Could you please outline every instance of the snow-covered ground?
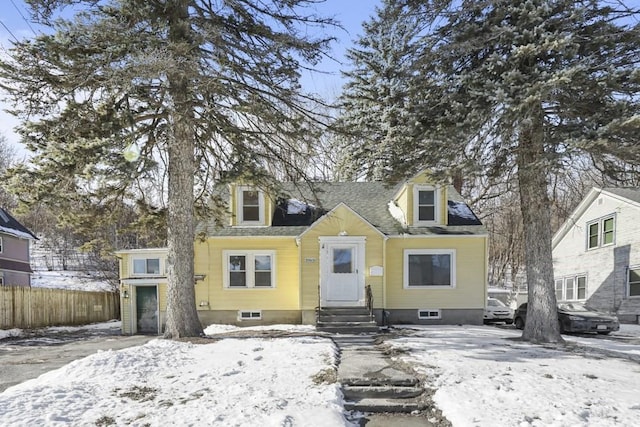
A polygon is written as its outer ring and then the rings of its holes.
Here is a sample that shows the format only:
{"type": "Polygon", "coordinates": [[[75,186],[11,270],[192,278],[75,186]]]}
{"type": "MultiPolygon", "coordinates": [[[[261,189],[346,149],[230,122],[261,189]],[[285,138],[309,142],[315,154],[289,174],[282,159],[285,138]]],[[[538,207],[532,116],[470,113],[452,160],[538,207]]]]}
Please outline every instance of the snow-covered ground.
{"type": "MultiPolygon", "coordinates": [[[[91,324],[80,326],[54,326],[37,329],[37,335],[46,337],[47,336],[58,333],[66,333],[83,331],[93,331],[110,330],[119,332],[121,329],[121,322],[114,320],[113,321],[91,324]]],[[[25,331],[25,330],[14,328],[16,329],[0,329],[0,344],[2,344],[2,339],[12,337],[22,337],[26,335],[33,335],[34,330],[25,331]]]]}
{"type": "Polygon", "coordinates": [[[71,290],[77,290],[97,292],[110,291],[114,290],[113,286],[106,281],[95,277],[95,276],[83,271],[57,271],[37,270],[33,273],[31,283],[32,287],[43,288],[55,288],[71,290]]]}
{"type": "Polygon", "coordinates": [[[406,353],[401,357],[427,376],[427,386],[435,390],[434,401],[454,426],[546,426],[640,426],[640,347],[636,338],[640,335],[640,325],[622,325],[621,331],[613,334],[622,341],[564,335],[569,349],[536,345],[518,341],[522,331],[476,326],[451,326],[418,328],[413,335],[392,340],[392,346],[406,353]],[[614,357],[615,352],[637,361],[614,357]]]}
{"type": "Polygon", "coordinates": [[[81,261],[87,256],[80,252],[75,253],[69,256],[67,263],[68,270],[63,270],[62,262],[52,254],[51,249],[47,248],[43,236],[39,236],[40,240],[33,241],[30,247],[30,253],[31,265],[34,271],[31,278],[31,283],[32,287],[43,288],[52,288],[72,290],[92,291],[93,292],[114,291],[114,286],[106,280],[102,279],[98,273],[83,270],[82,267],[87,265],[81,261]]]}
{"type": "MultiPolygon", "coordinates": [[[[157,339],[145,345],[124,350],[100,352],[8,389],[0,394],[0,426],[130,425],[293,426],[349,426],[344,416],[339,386],[332,382],[330,373],[336,362],[336,349],[330,339],[308,336],[280,338],[220,338],[209,344],[194,344],[157,339]]],[[[426,374],[426,386],[435,389],[435,402],[454,426],[640,426],[640,365],[632,360],[640,360],[640,325],[623,325],[613,340],[565,335],[568,347],[540,346],[517,341],[520,331],[489,326],[449,326],[411,327],[386,342],[400,351],[400,358],[411,363],[420,372],[426,374]]],[[[205,332],[211,334],[236,330],[234,326],[212,325],[205,332]]],[[[310,333],[311,327],[281,326],[272,328],[310,333]]]]}

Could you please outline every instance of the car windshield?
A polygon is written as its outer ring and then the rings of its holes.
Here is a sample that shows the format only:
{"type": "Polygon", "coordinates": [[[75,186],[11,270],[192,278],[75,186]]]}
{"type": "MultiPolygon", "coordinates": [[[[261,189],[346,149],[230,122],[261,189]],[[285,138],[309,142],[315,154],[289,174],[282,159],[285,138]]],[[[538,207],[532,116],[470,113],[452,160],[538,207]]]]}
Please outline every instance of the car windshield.
{"type": "Polygon", "coordinates": [[[502,301],[495,299],[491,298],[493,299],[488,299],[487,304],[487,306],[500,307],[506,307],[506,306],[502,301]]]}
{"type": "Polygon", "coordinates": [[[589,311],[583,304],[577,303],[564,303],[557,305],[560,310],[576,312],[585,312],[589,311]]]}

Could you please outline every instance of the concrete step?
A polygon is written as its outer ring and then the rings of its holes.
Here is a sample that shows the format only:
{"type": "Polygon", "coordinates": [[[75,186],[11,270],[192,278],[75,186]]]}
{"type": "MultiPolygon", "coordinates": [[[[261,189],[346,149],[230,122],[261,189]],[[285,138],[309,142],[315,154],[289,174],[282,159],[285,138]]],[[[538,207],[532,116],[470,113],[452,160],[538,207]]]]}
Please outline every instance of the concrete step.
{"type": "Polygon", "coordinates": [[[365,307],[334,307],[328,308],[322,307],[324,308],[319,309],[318,314],[321,315],[327,314],[328,315],[370,315],[369,310],[365,307]]]}
{"type": "Polygon", "coordinates": [[[369,322],[375,320],[368,314],[319,314],[319,321],[324,322],[369,322]]]}
{"type": "Polygon", "coordinates": [[[353,400],[367,398],[388,398],[392,399],[411,398],[419,396],[423,394],[424,390],[422,387],[416,386],[364,386],[348,385],[349,384],[341,386],[345,400],[353,400]]]}
{"type": "Polygon", "coordinates": [[[373,326],[377,329],[377,325],[375,322],[371,321],[332,321],[328,322],[322,321],[318,321],[316,326],[322,326],[345,327],[362,327],[373,326]]]}
{"type": "Polygon", "coordinates": [[[426,403],[413,399],[387,399],[365,398],[363,399],[353,400],[344,402],[344,406],[345,410],[354,411],[358,411],[368,413],[410,413],[414,411],[421,411],[427,408],[426,403]]]}
{"type": "Polygon", "coordinates": [[[373,377],[352,377],[340,376],[338,379],[343,386],[370,387],[417,387],[420,381],[415,376],[405,375],[398,373],[392,376],[383,376],[375,378],[373,377]]]}
{"type": "Polygon", "coordinates": [[[320,323],[316,325],[316,329],[319,331],[340,334],[353,334],[370,333],[374,333],[378,332],[378,327],[375,323],[371,324],[360,324],[336,325],[331,323],[321,324],[320,323]]]}

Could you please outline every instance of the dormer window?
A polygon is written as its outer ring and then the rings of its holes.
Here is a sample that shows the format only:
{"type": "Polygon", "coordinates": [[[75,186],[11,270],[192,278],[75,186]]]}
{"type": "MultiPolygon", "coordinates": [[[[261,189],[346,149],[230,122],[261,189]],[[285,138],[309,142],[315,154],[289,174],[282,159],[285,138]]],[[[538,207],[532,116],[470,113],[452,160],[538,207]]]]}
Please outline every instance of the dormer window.
{"type": "Polygon", "coordinates": [[[439,191],[436,187],[430,186],[414,186],[414,225],[431,225],[440,223],[439,206],[439,191]]]}
{"type": "Polygon", "coordinates": [[[264,194],[260,191],[253,188],[243,186],[238,188],[238,193],[237,197],[238,203],[237,209],[238,225],[264,225],[264,194]]]}

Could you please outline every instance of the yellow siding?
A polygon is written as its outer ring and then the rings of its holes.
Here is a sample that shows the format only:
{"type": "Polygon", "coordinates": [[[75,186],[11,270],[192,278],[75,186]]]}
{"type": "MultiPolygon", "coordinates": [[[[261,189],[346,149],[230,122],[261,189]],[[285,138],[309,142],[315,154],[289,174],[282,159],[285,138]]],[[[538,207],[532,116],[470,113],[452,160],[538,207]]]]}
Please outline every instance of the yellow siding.
{"type": "Polygon", "coordinates": [[[395,237],[387,240],[387,273],[386,277],[387,289],[387,308],[394,309],[426,308],[441,309],[470,308],[483,308],[485,304],[486,282],[487,278],[486,263],[486,238],[482,237],[407,238],[395,237]],[[452,289],[403,289],[404,249],[454,249],[456,260],[456,287],[452,289]]]}
{"type": "Polygon", "coordinates": [[[365,250],[365,285],[371,285],[374,298],[374,305],[382,308],[383,300],[383,276],[371,277],[368,270],[373,266],[383,266],[383,253],[384,237],[368,223],[344,206],[340,206],[328,214],[310,230],[306,232],[301,240],[301,277],[302,287],[301,304],[303,310],[313,309],[318,306],[320,270],[320,255],[319,236],[337,236],[342,232],[346,232],[348,237],[362,236],[366,237],[365,250]]]}
{"type": "Polygon", "coordinates": [[[131,329],[131,318],[132,316],[130,304],[132,300],[132,290],[130,286],[126,285],[122,285],[120,290],[121,300],[121,318],[122,332],[125,334],[130,334],[134,332],[131,329]],[[131,298],[123,298],[124,293],[125,289],[130,297],[131,298]]]}
{"type": "Polygon", "coordinates": [[[195,241],[195,274],[206,274],[204,280],[196,283],[196,302],[208,301],[209,306],[200,309],[223,310],[299,310],[299,261],[298,250],[294,237],[272,238],[210,238],[203,242],[195,241]],[[223,250],[269,250],[275,252],[275,275],[276,287],[268,289],[225,289],[223,283],[223,250]]]}
{"type": "Polygon", "coordinates": [[[129,272],[130,256],[127,254],[122,254],[121,257],[119,264],[119,268],[120,276],[118,277],[122,278],[129,277],[129,272]]]}
{"type": "Polygon", "coordinates": [[[167,307],[167,284],[165,283],[159,283],[157,287],[158,300],[159,308],[160,311],[166,311],[167,307]]]}

